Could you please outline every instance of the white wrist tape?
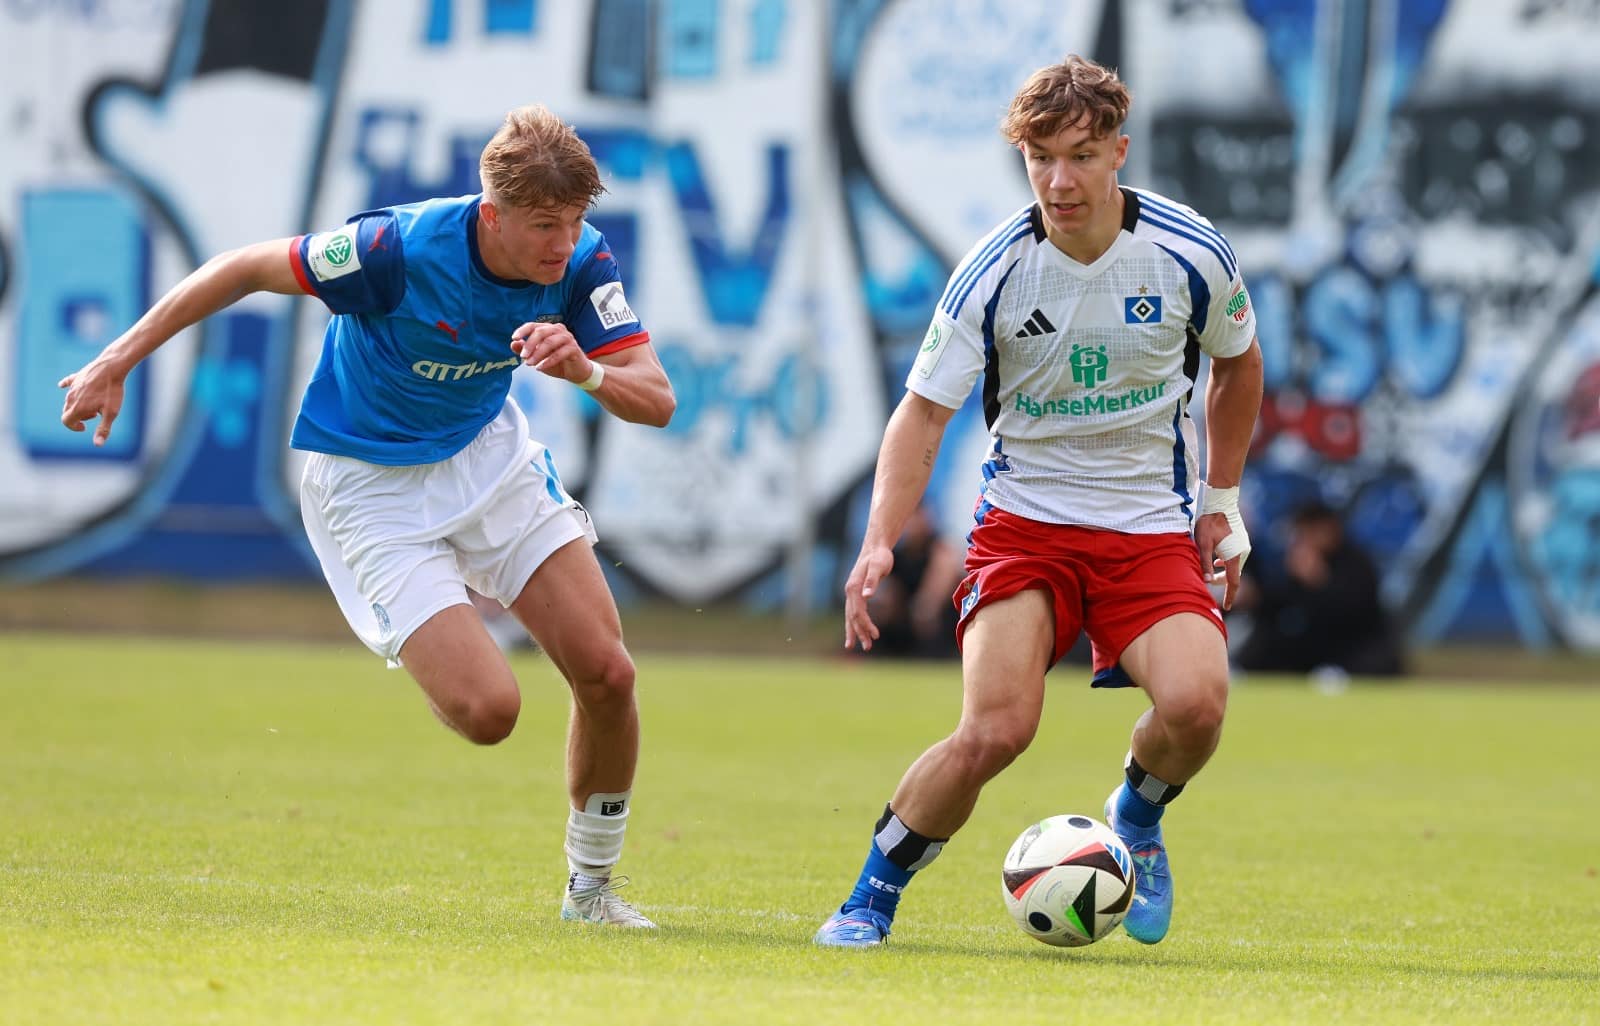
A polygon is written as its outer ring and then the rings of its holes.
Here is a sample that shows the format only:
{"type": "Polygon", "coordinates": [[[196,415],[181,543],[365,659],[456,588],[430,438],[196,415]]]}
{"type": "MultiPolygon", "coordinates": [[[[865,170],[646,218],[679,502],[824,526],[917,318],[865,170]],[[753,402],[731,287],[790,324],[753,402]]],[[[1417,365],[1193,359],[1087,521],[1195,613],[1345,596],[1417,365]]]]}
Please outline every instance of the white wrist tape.
{"type": "Polygon", "coordinates": [[[1251,550],[1250,540],[1239,512],[1239,487],[1217,488],[1207,485],[1203,494],[1200,511],[1202,516],[1214,513],[1224,514],[1231,533],[1218,542],[1216,548],[1216,555],[1227,562],[1239,556],[1241,570],[1251,550]]]}
{"type": "Polygon", "coordinates": [[[579,388],[587,392],[592,392],[599,388],[604,378],[605,368],[597,362],[591,361],[592,370],[590,375],[583,381],[576,383],[579,388]]]}

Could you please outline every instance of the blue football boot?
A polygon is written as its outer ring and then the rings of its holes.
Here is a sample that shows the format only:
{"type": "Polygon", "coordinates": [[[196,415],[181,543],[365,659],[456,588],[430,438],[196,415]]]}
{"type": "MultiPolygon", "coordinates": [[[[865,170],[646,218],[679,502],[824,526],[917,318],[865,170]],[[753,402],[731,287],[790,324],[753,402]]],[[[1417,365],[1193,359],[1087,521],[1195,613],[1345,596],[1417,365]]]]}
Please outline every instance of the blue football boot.
{"type": "Polygon", "coordinates": [[[812,940],[816,945],[829,947],[858,948],[886,945],[891,928],[891,919],[879,912],[866,908],[842,908],[831,916],[819,929],[812,940]]]}
{"type": "Polygon", "coordinates": [[[1119,823],[1115,816],[1120,787],[1111,793],[1104,807],[1105,820],[1128,849],[1136,868],[1136,888],[1133,902],[1123,923],[1128,934],[1140,943],[1155,944],[1162,940],[1169,930],[1173,901],[1173,884],[1160,824],[1150,827],[1140,827],[1119,823]]]}

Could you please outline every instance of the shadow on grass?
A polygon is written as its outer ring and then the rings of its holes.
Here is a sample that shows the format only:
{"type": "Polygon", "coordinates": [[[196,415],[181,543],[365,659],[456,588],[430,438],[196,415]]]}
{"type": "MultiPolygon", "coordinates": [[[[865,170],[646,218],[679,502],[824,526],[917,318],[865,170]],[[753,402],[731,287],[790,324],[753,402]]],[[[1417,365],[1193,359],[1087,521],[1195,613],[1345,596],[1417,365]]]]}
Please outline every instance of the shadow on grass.
{"type": "Polygon", "coordinates": [[[1017,966],[1063,966],[1076,962],[1084,966],[1170,972],[1339,975],[1349,973],[1401,975],[1423,979],[1452,980],[1458,979],[1533,982],[1600,982],[1600,971],[1533,966],[1514,969],[1413,959],[1390,959],[1377,963],[1292,949],[1276,955],[1250,951],[1196,953],[1168,947],[1142,947],[1119,938],[1089,949],[1059,950],[1040,945],[1032,948],[975,940],[970,943],[930,937],[893,941],[882,949],[865,951],[816,948],[811,942],[811,927],[790,928],[793,923],[756,922],[746,923],[664,923],[657,936],[663,942],[687,941],[708,947],[816,952],[817,958],[898,960],[929,956],[980,961],[987,967],[1003,962],[1017,966]]]}

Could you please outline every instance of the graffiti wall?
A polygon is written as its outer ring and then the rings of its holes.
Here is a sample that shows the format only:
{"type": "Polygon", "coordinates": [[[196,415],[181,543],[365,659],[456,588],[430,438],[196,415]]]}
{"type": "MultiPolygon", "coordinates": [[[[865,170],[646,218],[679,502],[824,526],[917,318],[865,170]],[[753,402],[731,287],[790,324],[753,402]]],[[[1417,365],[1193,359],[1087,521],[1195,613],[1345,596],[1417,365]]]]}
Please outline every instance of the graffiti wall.
{"type": "MultiPolygon", "coordinates": [[[[1246,491],[1262,549],[1282,512],[1314,494],[1346,510],[1355,535],[1382,555],[1388,597],[1418,637],[1473,636],[1600,648],[1600,63],[1600,4],[1590,0],[660,0],[0,0],[0,574],[15,578],[87,573],[312,578],[295,503],[300,460],[284,443],[328,315],[311,300],[257,295],[174,339],[134,375],[113,442],[100,450],[60,428],[58,381],[128,326],[151,301],[213,253],[248,242],[330,227],[363,208],[476,190],[475,157],[508,106],[542,101],[580,128],[610,187],[594,213],[679,394],[678,414],[665,432],[616,423],[578,391],[529,373],[513,393],[595,517],[618,593],[772,605],[794,592],[830,603],[860,536],[880,432],[949,271],[974,240],[1029,200],[1020,162],[995,131],[1006,102],[1030,69],[1076,51],[1118,66],[1135,92],[1125,179],[1192,203],[1229,235],[1254,295],[1269,389],[1246,491]]],[[[951,534],[965,534],[986,437],[975,403],[958,415],[935,472],[932,496],[951,534]]]]}

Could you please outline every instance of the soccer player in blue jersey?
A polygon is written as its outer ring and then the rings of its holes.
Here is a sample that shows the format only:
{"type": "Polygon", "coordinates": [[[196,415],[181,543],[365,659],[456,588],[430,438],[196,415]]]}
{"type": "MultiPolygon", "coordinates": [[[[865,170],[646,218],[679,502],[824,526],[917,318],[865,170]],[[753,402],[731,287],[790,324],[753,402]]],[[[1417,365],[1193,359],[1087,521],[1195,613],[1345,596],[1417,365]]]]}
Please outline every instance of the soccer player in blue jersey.
{"type": "Polygon", "coordinates": [[[254,292],[315,295],[334,313],[291,435],[291,446],[308,452],[300,496],[306,531],[346,619],[371,650],[410,672],[438,718],[471,742],[493,745],[509,735],[521,709],[517,681],[468,598],[468,587],[501,602],[522,623],[566,680],[574,698],[567,745],[569,874],[561,918],[644,929],[655,925],[616,894],[611,872],[620,857],[639,745],[634,666],[623,642],[617,609],[591,547],[596,537],[587,513],[563,489],[550,452],[529,437],[525,418],[508,396],[513,369],[523,363],[586,391],[609,413],[628,421],[663,427],[676,408],[672,387],[624,293],[614,256],[584,215],[604,188],[589,150],[573,130],[543,107],[512,110],[480,156],[481,193],[367,211],[330,231],[255,244],[218,255],[182,281],[89,364],[67,378],[62,423],[76,432],[98,416],[95,444],[109,437],[131,369],[180,330],[254,292]]]}
{"type": "Polygon", "coordinates": [[[1161,816],[1217,748],[1229,688],[1225,631],[1208,584],[1225,580],[1223,605],[1231,605],[1250,544],[1238,512],[1238,487],[1262,392],[1262,366],[1249,299],[1232,250],[1219,232],[1193,210],[1154,193],[1118,186],[1130,139],[1121,133],[1131,96],[1113,71],[1075,56],[1034,73],[1014,98],[1002,129],[1021,152],[1035,199],[979,242],[953,273],[881,444],[866,535],[846,587],[845,644],[869,648],[879,634],[868,601],[893,565],[893,546],[924,491],[946,426],[981,377],[985,413],[992,435],[957,603],[963,659],[963,702],[957,727],[910,766],[874,828],[869,853],[852,893],[814,937],[823,946],[867,947],[886,941],[903,890],[970,816],[982,787],[1028,747],[1041,721],[1045,673],[1086,631],[1094,645],[1095,686],[1140,686],[1152,704],[1136,721],[1119,782],[1104,813],[1135,859],[1138,889],[1124,924],[1135,940],[1155,944],[1167,934],[1174,896],[1161,816]],[[1202,352],[1211,360],[1206,395],[1206,477],[1201,482],[1188,404],[1202,352]]]}

